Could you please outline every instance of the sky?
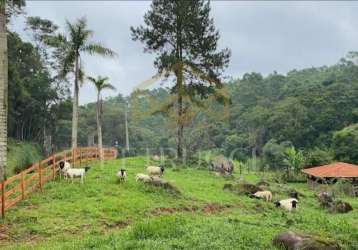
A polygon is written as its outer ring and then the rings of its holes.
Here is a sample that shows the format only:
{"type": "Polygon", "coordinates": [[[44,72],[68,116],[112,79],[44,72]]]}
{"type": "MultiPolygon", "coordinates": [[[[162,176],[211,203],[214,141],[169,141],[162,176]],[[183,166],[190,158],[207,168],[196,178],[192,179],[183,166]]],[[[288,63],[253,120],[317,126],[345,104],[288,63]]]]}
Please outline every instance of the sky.
{"type": "MultiPolygon", "coordinates": [[[[284,74],[291,70],[316,66],[331,65],[336,63],[350,51],[358,50],[358,2],[325,2],[321,1],[313,2],[299,2],[281,1],[277,2],[259,1],[250,2],[238,1],[211,1],[212,10],[211,15],[221,35],[219,43],[219,48],[227,47],[231,49],[232,55],[230,63],[225,75],[229,77],[236,78],[250,72],[259,72],[266,76],[274,71],[284,74]]],[[[88,27],[94,31],[93,39],[114,50],[118,54],[117,58],[111,59],[94,56],[85,56],[83,60],[86,74],[92,76],[108,76],[112,84],[117,88],[116,92],[107,91],[102,95],[107,96],[120,94],[129,95],[138,84],[154,75],[157,71],[153,66],[154,55],[144,53],[142,43],[131,41],[130,27],[139,25],[143,23],[143,16],[150,6],[150,1],[27,1],[25,11],[28,16],[38,16],[52,21],[63,29],[66,19],[73,21],[82,16],[86,16],[88,20],[88,27]]],[[[96,101],[96,91],[92,85],[87,83],[80,89],[80,104],[96,101]]],[[[13,30],[17,31],[25,39],[29,38],[28,32],[24,31],[24,18],[19,17],[12,21],[13,30]]]]}

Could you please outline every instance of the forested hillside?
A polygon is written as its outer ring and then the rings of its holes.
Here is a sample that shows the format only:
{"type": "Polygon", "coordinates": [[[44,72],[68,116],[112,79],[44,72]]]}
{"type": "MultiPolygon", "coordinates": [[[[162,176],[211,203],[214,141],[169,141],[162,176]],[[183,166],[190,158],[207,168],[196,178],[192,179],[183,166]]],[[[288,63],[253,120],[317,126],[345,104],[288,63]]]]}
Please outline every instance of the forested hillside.
{"type": "MultiPolygon", "coordinates": [[[[228,155],[232,154],[236,159],[245,160],[254,153],[258,156],[273,154],[280,144],[292,145],[324,160],[331,160],[334,155],[332,151],[334,133],[350,125],[358,122],[358,67],[351,61],[343,60],[336,65],[329,67],[312,68],[301,70],[294,70],[285,75],[274,73],[266,77],[258,73],[245,74],[242,78],[225,84],[225,88],[231,99],[231,104],[227,107],[213,103],[209,98],[204,108],[191,107],[191,114],[185,134],[187,151],[216,149],[228,155]]],[[[156,152],[161,148],[175,148],[175,122],[171,117],[171,113],[155,112],[162,110],[170,96],[169,92],[163,88],[133,94],[127,99],[130,104],[129,115],[129,129],[131,149],[135,152],[144,152],[147,147],[156,152]]],[[[124,116],[125,100],[121,95],[105,101],[103,106],[104,114],[104,138],[105,144],[112,145],[118,140],[120,146],[124,146],[124,116]]],[[[89,104],[81,108],[81,142],[86,143],[88,134],[95,131],[95,104],[89,104]]]]}
{"type": "MultiPolygon", "coordinates": [[[[307,156],[307,165],[313,165],[334,159],[356,162],[357,153],[350,149],[357,139],[357,126],[353,127],[349,140],[344,140],[344,134],[336,137],[334,133],[358,122],[358,68],[355,55],[351,54],[334,65],[300,70],[293,70],[284,75],[275,72],[265,77],[258,73],[248,73],[237,79],[225,83],[222,91],[232,102],[226,106],[218,103],[211,97],[202,104],[186,106],[187,111],[184,142],[188,155],[193,154],[199,150],[214,150],[243,161],[248,159],[254,155],[266,159],[266,164],[277,167],[285,147],[292,145],[304,151],[307,156]],[[336,154],[338,144],[340,152],[336,154]]],[[[59,79],[54,72],[57,57],[49,58],[41,44],[24,42],[15,32],[9,34],[9,136],[15,139],[37,142],[44,146],[47,152],[71,146],[71,122],[72,102],[70,97],[69,84],[65,79],[59,79]]],[[[159,88],[154,90],[137,91],[126,97],[121,95],[109,98],[103,102],[102,108],[103,116],[103,135],[104,145],[113,145],[117,144],[122,149],[125,143],[125,107],[128,102],[130,153],[159,152],[161,147],[168,153],[175,153],[176,135],[175,117],[168,107],[172,97],[169,88],[159,88]]],[[[80,107],[79,136],[79,144],[84,146],[90,143],[96,143],[96,103],[91,103],[80,107]]],[[[40,31],[33,29],[34,34],[40,31]]]]}

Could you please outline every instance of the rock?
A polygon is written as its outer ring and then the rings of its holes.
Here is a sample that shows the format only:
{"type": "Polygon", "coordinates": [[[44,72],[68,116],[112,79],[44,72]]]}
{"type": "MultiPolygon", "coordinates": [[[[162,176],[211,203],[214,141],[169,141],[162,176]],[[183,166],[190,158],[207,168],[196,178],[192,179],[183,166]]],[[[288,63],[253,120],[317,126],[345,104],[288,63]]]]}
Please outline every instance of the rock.
{"type": "Polygon", "coordinates": [[[317,197],[320,203],[321,207],[322,207],[328,210],[329,212],[334,213],[347,213],[353,210],[352,206],[348,203],[340,200],[334,200],[333,196],[330,194],[326,192],[322,192],[317,195],[317,197]]]}
{"type": "Polygon", "coordinates": [[[336,200],[338,201],[334,201],[329,209],[330,212],[341,213],[347,213],[353,210],[352,206],[349,203],[341,201],[342,200],[336,200]]]}
{"type": "Polygon", "coordinates": [[[152,176],[150,181],[144,183],[154,186],[159,187],[160,187],[170,192],[175,194],[179,194],[181,193],[179,189],[173,184],[161,178],[154,176],[152,176]]]}
{"type": "Polygon", "coordinates": [[[317,197],[320,203],[321,207],[325,208],[329,208],[333,205],[331,203],[333,202],[333,198],[332,194],[331,194],[327,192],[322,192],[317,195],[317,197]]]}
{"type": "Polygon", "coordinates": [[[231,175],[234,169],[234,165],[232,161],[223,156],[218,156],[212,161],[210,165],[212,170],[220,173],[226,175],[231,175]]]}
{"type": "Polygon", "coordinates": [[[300,234],[292,232],[288,231],[290,232],[287,232],[281,233],[275,236],[273,240],[273,245],[281,249],[294,250],[339,250],[341,249],[339,245],[335,242],[334,242],[327,240],[318,239],[318,238],[313,236],[300,234]]]}

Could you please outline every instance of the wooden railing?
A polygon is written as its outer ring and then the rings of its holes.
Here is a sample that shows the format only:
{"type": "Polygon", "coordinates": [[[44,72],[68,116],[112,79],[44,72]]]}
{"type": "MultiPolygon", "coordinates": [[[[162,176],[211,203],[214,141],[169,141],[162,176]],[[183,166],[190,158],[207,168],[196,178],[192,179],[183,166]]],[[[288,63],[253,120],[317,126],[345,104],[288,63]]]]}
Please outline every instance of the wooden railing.
{"type": "MultiPolygon", "coordinates": [[[[88,147],[86,148],[79,148],[71,150],[67,150],[53,155],[45,159],[31,165],[30,167],[18,174],[10,177],[3,181],[0,186],[1,194],[1,198],[0,202],[1,208],[1,214],[4,219],[5,215],[5,211],[13,206],[18,202],[25,199],[28,195],[37,189],[42,190],[45,183],[49,181],[54,180],[59,169],[58,164],[62,161],[67,161],[71,163],[72,167],[80,167],[91,161],[98,160],[99,158],[99,150],[95,147],[88,147]]],[[[117,159],[117,150],[114,148],[104,148],[104,160],[117,159]]]]}

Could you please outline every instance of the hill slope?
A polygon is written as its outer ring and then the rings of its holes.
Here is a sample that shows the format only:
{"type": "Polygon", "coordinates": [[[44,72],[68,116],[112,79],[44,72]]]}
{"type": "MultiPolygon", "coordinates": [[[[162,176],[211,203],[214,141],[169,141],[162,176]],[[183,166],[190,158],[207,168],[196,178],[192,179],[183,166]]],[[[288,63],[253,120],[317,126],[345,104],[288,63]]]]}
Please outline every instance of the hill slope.
{"type": "MultiPolygon", "coordinates": [[[[127,182],[123,184],[117,183],[115,174],[121,165],[121,161],[111,161],[106,163],[102,171],[97,164],[89,171],[84,185],[67,183],[63,180],[46,184],[44,193],[36,193],[9,211],[4,225],[0,227],[0,244],[6,249],[190,249],[274,249],[271,243],[273,236],[279,232],[289,230],[315,234],[323,238],[336,239],[346,249],[354,249],[358,244],[358,199],[349,199],[355,210],[346,215],[330,215],[322,210],[305,184],[292,185],[307,196],[300,201],[299,211],[290,214],[275,208],[272,204],[231,193],[222,189],[223,185],[229,181],[204,170],[182,169],[180,171],[166,170],[165,178],[173,182],[182,192],[180,196],[135,182],[134,177],[136,173],[144,172],[145,158],[126,158],[126,167],[128,174],[127,182]]],[[[246,180],[255,182],[260,178],[251,174],[243,176],[246,180]]],[[[275,194],[275,198],[285,198],[285,191],[275,194]]]]}

